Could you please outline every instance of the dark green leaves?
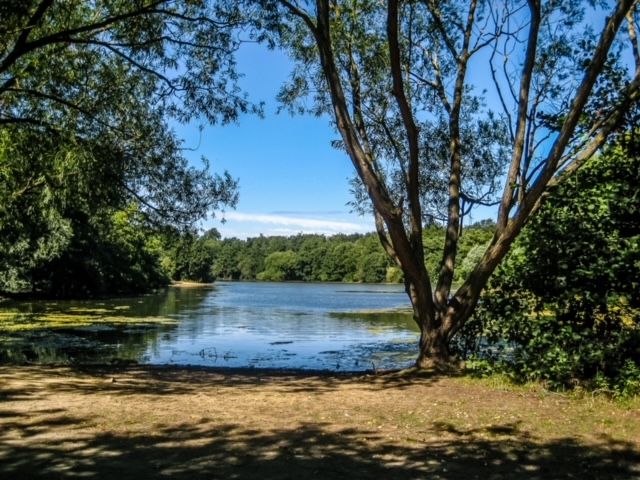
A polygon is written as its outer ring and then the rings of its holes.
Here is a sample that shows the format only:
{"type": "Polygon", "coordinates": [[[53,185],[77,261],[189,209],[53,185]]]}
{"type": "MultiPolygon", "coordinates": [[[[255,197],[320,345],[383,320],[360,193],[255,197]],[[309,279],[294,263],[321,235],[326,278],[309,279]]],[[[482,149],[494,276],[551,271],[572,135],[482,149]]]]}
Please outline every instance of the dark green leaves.
{"type": "Polygon", "coordinates": [[[592,380],[597,376],[614,386],[618,385],[624,372],[630,372],[640,364],[640,202],[637,185],[640,178],[640,157],[632,153],[634,149],[615,146],[595,158],[562,186],[556,189],[538,214],[526,228],[504,265],[498,269],[485,294],[474,320],[469,323],[465,334],[476,339],[476,353],[483,356],[487,345],[507,347],[508,354],[498,357],[512,372],[524,379],[545,379],[556,385],[568,385],[577,380],[592,380]]]}

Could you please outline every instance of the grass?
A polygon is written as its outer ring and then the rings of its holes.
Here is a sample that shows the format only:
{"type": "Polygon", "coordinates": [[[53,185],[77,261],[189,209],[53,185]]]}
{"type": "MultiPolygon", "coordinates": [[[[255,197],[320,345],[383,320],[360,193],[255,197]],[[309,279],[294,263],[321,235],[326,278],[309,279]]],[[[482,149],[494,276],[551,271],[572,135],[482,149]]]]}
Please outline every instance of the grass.
{"type": "Polygon", "coordinates": [[[379,375],[348,375],[146,367],[74,370],[67,368],[25,367],[0,367],[0,478],[211,478],[284,479],[313,478],[471,479],[546,478],[623,479],[640,478],[640,398],[623,404],[599,396],[551,393],[535,385],[516,386],[498,377],[485,379],[407,372],[379,375]]]}

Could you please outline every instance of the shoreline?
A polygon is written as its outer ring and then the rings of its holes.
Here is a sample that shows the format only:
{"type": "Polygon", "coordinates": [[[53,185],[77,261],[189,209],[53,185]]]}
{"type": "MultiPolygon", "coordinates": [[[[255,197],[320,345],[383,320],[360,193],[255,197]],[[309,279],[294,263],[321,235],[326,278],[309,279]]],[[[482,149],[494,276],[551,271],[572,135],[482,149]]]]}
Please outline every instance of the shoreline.
{"type": "Polygon", "coordinates": [[[70,296],[57,296],[44,293],[21,292],[15,293],[0,291],[0,305],[7,302],[14,301],[20,302],[41,301],[50,301],[69,300],[73,301],[92,300],[98,300],[122,298],[133,298],[146,296],[170,288],[211,288],[216,286],[216,284],[231,283],[272,284],[289,284],[293,285],[297,284],[318,285],[360,285],[383,286],[400,286],[400,283],[380,282],[376,283],[356,282],[318,281],[281,281],[277,282],[271,281],[249,280],[220,279],[213,282],[204,283],[186,280],[174,281],[170,281],[166,284],[161,286],[151,288],[148,290],[137,292],[118,292],[88,295],[70,296]]]}
{"type": "Polygon", "coordinates": [[[146,364],[123,359],[112,363],[40,364],[18,363],[14,364],[4,363],[0,365],[0,369],[11,367],[29,369],[56,370],[67,369],[73,371],[88,373],[104,374],[117,373],[186,373],[191,372],[227,376],[268,377],[285,377],[301,379],[308,378],[344,378],[357,379],[369,377],[375,377],[413,375],[417,377],[428,376],[436,376],[442,374],[431,371],[417,371],[412,368],[402,369],[391,369],[343,370],[339,371],[318,369],[258,367],[226,367],[192,364],[146,364]]]}

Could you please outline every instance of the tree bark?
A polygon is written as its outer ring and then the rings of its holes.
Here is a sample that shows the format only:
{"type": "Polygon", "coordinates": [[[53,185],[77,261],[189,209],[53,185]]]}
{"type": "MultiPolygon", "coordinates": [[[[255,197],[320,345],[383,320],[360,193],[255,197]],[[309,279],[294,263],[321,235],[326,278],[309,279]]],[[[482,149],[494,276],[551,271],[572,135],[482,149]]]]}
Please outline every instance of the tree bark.
{"type": "MultiPolygon", "coordinates": [[[[302,19],[314,36],[318,49],[320,66],[330,93],[336,125],[355,170],[365,186],[375,210],[376,229],[386,252],[404,272],[406,291],[411,301],[414,318],[420,329],[419,353],[416,363],[417,368],[449,369],[455,365],[449,348],[451,340],[472,315],[482,291],[490,276],[508,252],[513,242],[527,221],[539,207],[544,194],[560,172],[572,173],[572,167],[561,163],[594,85],[602,70],[619,27],[637,0],[619,0],[607,20],[582,81],[578,87],[561,129],[543,163],[544,168],[529,186],[521,167],[525,146],[529,97],[533,73],[535,69],[538,34],[540,27],[540,4],[538,0],[527,0],[531,16],[526,55],[521,75],[517,122],[510,169],[502,199],[497,229],[491,244],[464,284],[451,296],[459,238],[462,173],[462,151],[460,127],[460,117],[464,94],[467,64],[474,50],[471,46],[477,1],[471,0],[460,52],[442,23],[436,2],[426,2],[457,65],[457,73],[452,103],[448,102],[437,68],[436,73],[439,95],[449,116],[450,159],[449,204],[445,244],[439,278],[434,293],[424,262],[422,239],[422,207],[420,203],[420,133],[404,83],[401,46],[400,1],[387,0],[387,37],[393,94],[397,102],[409,151],[405,196],[409,203],[408,211],[391,195],[384,177],[377,168],[376,158],[370,148],[362,115],[359,76],[351,58],[350,70],[353,89],[354,114],[351,114],[332,44],[331,27],[331,5],[329,0],[315,0],[317,17],[313,17],[286,0],[278,0],[293,14],[302,19]],[[513,193],[520,187],[520,201],[513,193]]],[[[619,104],[602,124],[600,133],[585,148],[583,157],[576,155],[578,165],[591,156],[602,144],[626,109],[619,104]]],[[[625,99],[637,101],[639,79],[637,74],[627,89],[625,99]]]]}
{"type": "Polygon", "coordinates": [[[416,367],[420,369],[434,369],[439,370],[450,369],[453,363],[449,348],[449,342],[448,337],[445,333],[442,328],[428,329],[421,326],[421,333],[419,343],[419,353],[416,362],[416,367]]]}
{"type": "Polygon", "coordinates": [[[405,281],[405,289],[412,303],[413,317],[420,329],[419,354],[415,364],[417,368],[449,369],[453,363],[449,346],[449,338],[445,320],[446,314],[454,315],[455,311],[451,309],[440,311],[436,309],[433,299],[430,282],[426,282],[419,279],[405,281]]]}

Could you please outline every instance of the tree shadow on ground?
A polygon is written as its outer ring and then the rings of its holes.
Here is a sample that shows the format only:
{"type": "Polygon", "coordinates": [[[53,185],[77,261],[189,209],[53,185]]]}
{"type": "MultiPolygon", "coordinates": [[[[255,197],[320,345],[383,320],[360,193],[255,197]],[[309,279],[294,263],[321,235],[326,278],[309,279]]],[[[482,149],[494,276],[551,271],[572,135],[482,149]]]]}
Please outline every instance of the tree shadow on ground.
{"type": "Polygon", "coordinates": [[[268,387],[269,392],[283,393],[330,392],[345,386],[351,394],[396,388],[409,395],[425,390],[401,390],[417,382],[431,386],[442,378],[435,374],[393,374],[378,376],[328,375],[274,372],[215,371],[200,369],[130,369],[105,367],[77,370],[46,368],[1,369],[0,390],[0,479],[149,479],[153,478],[196,479],[457,479],[640,479],[640,451],[637,445],[602,436],[594,441],[565,438],[550,440],[535,437],[517,422],[500,422],[465,428],[458,424],[432,420],[423,427],[400,434],[389,429],[381,430],[362,424],[350,428],[323,421],[282,423],[268,418],[258,429],[250,418],[235,417],[217,421],[207,418],[186,422],[165,417],[137,425],[100,425],[100,418],[93,418],[92,409],[80,411],[69,400],[87,395],[89,399],[109,399],[110,405],[133,401],[147,395],[160,398],[166,394],[179,403],[182,396],[227,389],[234,392],[268,387]],[[50,399],[56,399],[45,408],[37,407],[40,399],[50,399]]]}
{"type": "MultiPolygon", "coordinates": [[[[400,389],[413,387],[418,382],[425,386],[436,382],[444,376],[437,372],[387,372],[379,374],[345,373],[305,371],[291,371],[256,369],[216,369],[204,367],[125,366],[93,366],[65,368],[40,366],[34,368],[28,367],[19,367],[14,371],[16,376],[24,377],[24,373],[28,371],[31,384],[23,386],[21,390],[0,389],[0,399],[30,399],[42,391],[36,386],[46,380],[49,391],[79,393],[105,393],[125,395],[136,394],[158,395],[165,394],[186,395],[196,393],[204,387],[215,385],[220,387],[251,390],[267,384],[272,390],[287,393],[319,393],[333,391],[343,386],[356,386],[360,389],[378,391],[385,389],[400,389]],[[68,370],[74,373],[73,383],[69,383],[68,370]],[[95,383],[96,378],[103,382],[95,383]]],[[[8,368],[2,373],[8,380],[14,375],[8,368]]]]}
{"type": "Polygon", "coordinates": [[[463,431],[448,423],[433,423],[430,432],[422,432],[410,442],[399,443],[377,431],[366,428],[337,429],[328,423],[306,423],[290,429],[258,430],[235,424],[213,424],[205,419],[193,423],[159,427],[150,434],[135,433],[89,433],[83,427],[92,420],[71,415],[73,405],[67,410],[38,411],[38,415],[48,414],[36,422],[25,416],[16,415],[0,432],[0,478],[25,479],[43,479],[104,478],[120,480],[158,478],[187,479],[437,479],[520,479],[524,480],[572,478],[587,479],[631,479],[640,477],[640,452],[630,444],[603,437],[596,443],[583,444],[575,439],[563,439],[544,442],[520,431],[517,423],[507,423],[463,431]],[[47,442],[38,437],[46,432],[47,442]]]}

